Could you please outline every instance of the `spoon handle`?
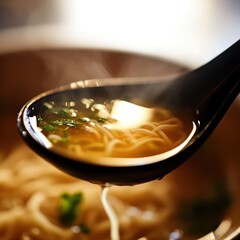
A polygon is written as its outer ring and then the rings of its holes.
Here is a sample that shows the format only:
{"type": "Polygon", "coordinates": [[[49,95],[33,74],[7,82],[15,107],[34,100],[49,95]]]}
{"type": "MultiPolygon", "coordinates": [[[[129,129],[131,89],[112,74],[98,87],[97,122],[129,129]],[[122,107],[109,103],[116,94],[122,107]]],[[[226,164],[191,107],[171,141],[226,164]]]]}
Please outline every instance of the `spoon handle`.
{"type": "MultiPolygon", "coordinates": [[[[203,126],[205,126],[211,119],[211,122],[216,121],[217,124],[222,118],[232,103],[238,95],[240,91],[240,64],[233,69],[229,69],[229,73],[225,72],[226,74],[221,77],[221,79],[219,75],[219,83],[212,87],[208,94],[205,94],[205,99],[202,100],[196,108],[196,111],[203,126]]],[[[239,54],[240,56],[240,51],[239,54]]]]}
{"type": "Polygon", "coordinates": [[[240,89],[240,39],[238,41],[218,56],[208,63],[197,69],[177,79],[176,95],[174,100],[174,104],[176,103],[182,106],[186,109],[195,109],[195,113],[197,114],[202,126],[206,126],[206,124],[214,119],[219,122],[222,117],[239,93],[240,89]],[[181,98],[176,96],[182,96],[181,91],[184,91],[185,95],[181,98]]]}
{"type": "MultiPolygon", "coordinates": [[[[217,57],[210,62],[204,66],[196,70],[196,74],[198,77],[195,83],[202,87],[199,93],[201,99],[196,106],[196,111],[203,127],[209,122],[215,121],[216,125],[222,118],[225,113],[239,93],[240,89],[240,41],[238,41],[230,47],[217,57]]],[[[199,94],[196,88],[196,96],[199,94]]]]}

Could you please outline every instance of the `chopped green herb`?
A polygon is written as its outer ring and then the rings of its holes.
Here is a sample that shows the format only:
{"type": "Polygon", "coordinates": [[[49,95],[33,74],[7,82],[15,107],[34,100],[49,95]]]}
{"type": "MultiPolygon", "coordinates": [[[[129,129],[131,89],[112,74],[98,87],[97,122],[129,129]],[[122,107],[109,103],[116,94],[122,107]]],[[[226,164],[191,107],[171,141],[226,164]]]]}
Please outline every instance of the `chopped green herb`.
{"type": "Polygon", "coordinates": [[[83,223],[82,222],[79,226],[80,230],[81,233],[88,234],[90,233],[90,230],[88,226],[83,223]]]}
{"type": "Polygon", "coordinates": [[[93,119],[95,119],[97,115],[97,114],[98,113],[94,112],[88,116],[88,118],[93,119]]]}
{"type": "Polygon", "coordinates": [[[39,124],[37,125],[45,131],[51,131],[55,130],[55,127],[51,124],[45,121],[40,117],[37,118],[38,123],[39,124]]]}
{"type": "Polygon", "coordinates": [[[51,131],[55,130],[55,127],[50,124],[47,123],[41,126],[41,128],[45,131],[51,131]]]}
{"type": "Polygon", "coordinates": [[[80,125],[76,120],[72,119],[63,119],[59,120],[60,119],[52,121],[49,123],[56,126],[65,126],[65,125],[69,127],[76,127],[80,125]]]}
{"type": "Polygon", "coordinates": [[[225,212],[229,206],[231,202],[231,197],[228,189],[225,182],[220,181],[216,183],[213,187],[212,192],[213,192],[213,196],[209,198],[204,197],[200,196],[197,198],[189,202],[182,203],[181,208],[180,217],[188,226],[188,232],[192,234],[204,234],[215,229],[219,225],[222,218],[225,212]]]}
{"type": "Polygon", "coordinates": [[[102,118],[100,116],[97,120],[98,122],[104,124],[102,123],[106,123],[107,119],[106,118],[102,118]]]}
{"type": "Polygon", "coordinates": [[[67,225],[73,224],[77,217],[79,213],[81,204],[83,199],[83,195],[82,193],[78,193],[72,194],[65,193],[61,195],[60,200],[60,214],[59,219],[62,224],[67,225]]]}
{"type": "Polygon", "coordinates": [[[72,119],[64,119],[63,123],[64,121],[64,125],[67,125],[69,127],[76,127],[80,125],[78,122],[72,119]]]}

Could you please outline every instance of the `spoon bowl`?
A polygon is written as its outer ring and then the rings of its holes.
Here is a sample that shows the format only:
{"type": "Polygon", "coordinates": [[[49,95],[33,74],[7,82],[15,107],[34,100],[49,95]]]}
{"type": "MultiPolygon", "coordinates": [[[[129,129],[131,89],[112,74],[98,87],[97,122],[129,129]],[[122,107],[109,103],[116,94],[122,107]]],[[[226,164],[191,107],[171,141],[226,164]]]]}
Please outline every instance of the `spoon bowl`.
{"type": "Polygon", "coordinates": [[[102,79],[88,80],[76,82],[66,86],[43,93],[29,101],[21,110],[18,117],[18,127],[21,135],[28,145],[41,156],[62,170],[72,175],[95,183],[102,184],[109,183],[119,185],[132,185],[158,179],[160,179],[186,161],[205,141],[217,125],[239,92],[240,82],[239,83],[240,74],[239,70],[240,60],[240,42],[238,42],[207,64],[189,73],[179,76],[166,79],[152,78],[134,78],[102,79]],[[46,103],[77,103],[80,99],[93,99],[99,102],[111,101],[116,99],[130,103],[135,102],[142,102],[152,106],[160,106],[168,109],[176,115],[182,118],[188,130],[186,139],[181,144],[170,150],[160,154],[146,157],[132,158],[128,158],[124,160],[115,158],[113,159],[87,156],[79,158],[74,157],[61,150],[52,148],[50,141],[44,137],[37,125],[37,117],[46,112],[46,103]]]}

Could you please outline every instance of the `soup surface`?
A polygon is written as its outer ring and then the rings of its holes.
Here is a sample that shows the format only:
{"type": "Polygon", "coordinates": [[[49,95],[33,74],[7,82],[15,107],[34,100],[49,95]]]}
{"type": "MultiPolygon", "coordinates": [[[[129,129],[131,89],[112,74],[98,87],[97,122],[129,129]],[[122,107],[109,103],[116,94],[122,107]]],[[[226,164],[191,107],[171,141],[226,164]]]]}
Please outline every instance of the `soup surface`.
{"type": "Polygon", "coordinates": [[[40,130],[47,138],[50,142],[53,149],[63,149],[63,153],[67,151],[74,156],[89,155],[99,157],[134,158],[139,157],[146,157],[166,152],[180,145],[186,138],[189,134],[184,127],[182,121],[176,117],[169,111],[163,108],[152,108],[117,99],[118,100],[98,101],[93,99],[81,98],[78,103],[71,101],[61,103],[49,102],[45,102],[43,108],[42,113],[34,117],[40,130]]]}

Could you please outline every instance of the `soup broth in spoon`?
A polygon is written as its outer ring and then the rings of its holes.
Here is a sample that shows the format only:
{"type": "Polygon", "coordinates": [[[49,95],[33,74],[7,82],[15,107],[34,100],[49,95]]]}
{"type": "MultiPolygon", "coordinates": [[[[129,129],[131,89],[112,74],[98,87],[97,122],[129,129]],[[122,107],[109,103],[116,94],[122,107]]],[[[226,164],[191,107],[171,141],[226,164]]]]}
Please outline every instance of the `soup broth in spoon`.
{"type": "Polygon", "coordinates": [[[192,125],[188,126],[178,117],[165,108],[149,106],[145,104],[139,104],[118,99],[110,100],[82,98],[78,102],[74,101],[45,102],[41,103],[39,114],[31,117],[32,125],[41,137],[42,144],[54,151],[62,154],[76,160],[90,161],[101,164],[102,163],[112,165],[119,164],[130,159],[148,158],[152,156],[170,152],[177,147],[184,143],[191,132],[192,125]]]}

